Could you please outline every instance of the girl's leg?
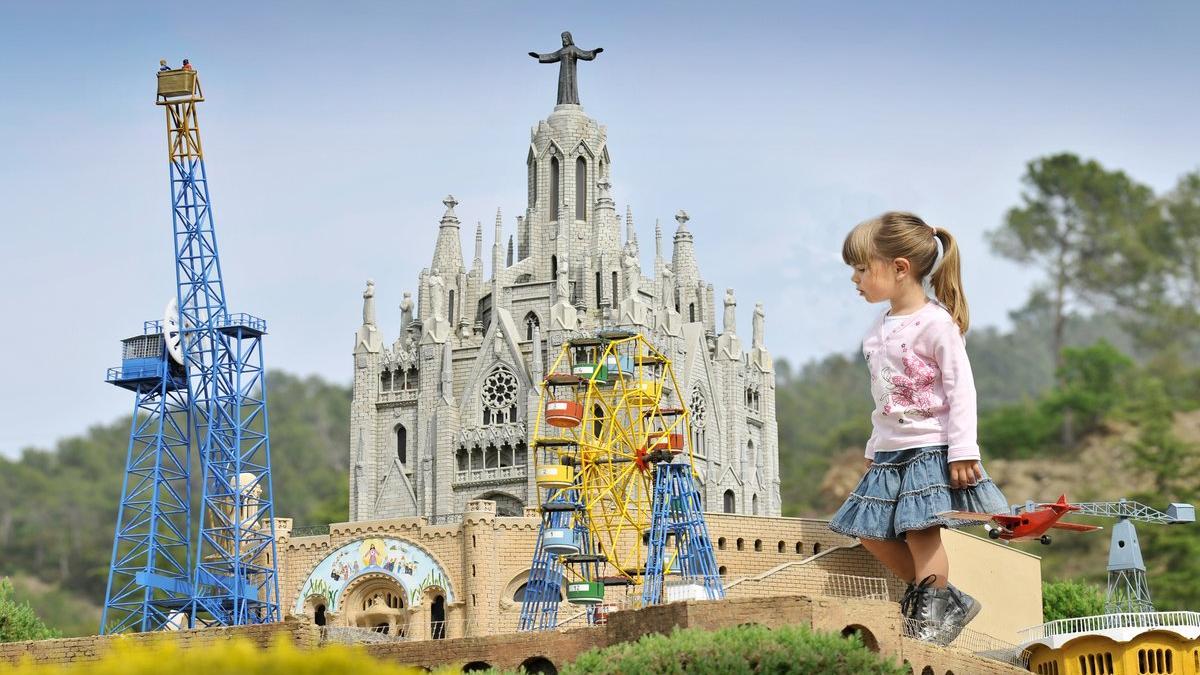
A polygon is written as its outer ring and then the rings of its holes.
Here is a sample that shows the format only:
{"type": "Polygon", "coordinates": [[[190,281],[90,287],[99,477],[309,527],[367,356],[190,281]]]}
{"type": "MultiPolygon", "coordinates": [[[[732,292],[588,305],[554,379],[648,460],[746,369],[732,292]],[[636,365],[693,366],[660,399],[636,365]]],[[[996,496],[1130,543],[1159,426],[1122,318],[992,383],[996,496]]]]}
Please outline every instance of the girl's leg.
{"type": "Polygon", "coordinates": [[[932,584],[935,588],[945,588],[948,582],[948,558],[941,540],[941,526],[934,526],[921,530],[913,530],[906,533],[906,545],[911,558],[913,578],[917,580],[922,580],[932,575],[935,579],[932,584]]]}
{"type": "Polygon", "coordinates": [[[898,540],[877,540],[862,538],[861,542],[864,547],[899,578],[909,583],[913,582],[915,573],[913,556],[905,542],[898,540]]]}

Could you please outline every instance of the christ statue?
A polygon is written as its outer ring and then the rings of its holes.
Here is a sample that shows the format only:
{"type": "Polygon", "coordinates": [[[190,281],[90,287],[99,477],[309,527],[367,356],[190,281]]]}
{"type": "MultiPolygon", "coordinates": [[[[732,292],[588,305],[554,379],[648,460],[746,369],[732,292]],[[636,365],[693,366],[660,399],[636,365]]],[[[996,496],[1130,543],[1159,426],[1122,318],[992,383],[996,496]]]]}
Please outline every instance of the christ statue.
{"type": "Polygon", "coordinates": [[[580,104],[579,100],[576,71],[576,60],[591,61],[604,49],[600,47],[593,50],[583,50],[574,45],[570,32],[561,33],[563,47],[558,51],[546,54],[540,54],[536,52],[529,52],[530,56],[538,59],[540,63],[560,63],[557,104],[580,104]]]}

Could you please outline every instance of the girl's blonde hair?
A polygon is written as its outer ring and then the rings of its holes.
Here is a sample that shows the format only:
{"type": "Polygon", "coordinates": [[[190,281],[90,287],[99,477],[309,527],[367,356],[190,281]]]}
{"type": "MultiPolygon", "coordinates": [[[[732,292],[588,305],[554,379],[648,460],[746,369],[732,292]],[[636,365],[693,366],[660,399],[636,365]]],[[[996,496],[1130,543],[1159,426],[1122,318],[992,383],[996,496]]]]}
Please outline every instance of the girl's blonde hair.
{"type": "Polygon", "coordinates": [[[969,311],[961,280],[960,254],[954,237],[943,228],[934,228],[913,213],[892,211],[859,224],[846,236],[841,254],[845,263],[852,266],[867,266],[877,259],[888,263],[897,258],[907,258],[917,281],[923,281],[936,262],[938,249],[935,238],[940,239],[944,250],[942,261],[930,280],[937,300],[945,306],[964,335],[969,325],[969,311]]]}

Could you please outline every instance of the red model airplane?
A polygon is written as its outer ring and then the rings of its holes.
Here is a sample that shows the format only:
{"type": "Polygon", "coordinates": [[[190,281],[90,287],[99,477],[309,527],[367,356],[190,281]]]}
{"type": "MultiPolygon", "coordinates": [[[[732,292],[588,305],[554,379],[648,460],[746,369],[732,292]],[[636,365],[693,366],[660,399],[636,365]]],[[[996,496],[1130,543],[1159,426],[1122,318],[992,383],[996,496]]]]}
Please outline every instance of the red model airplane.
{"type": "Polygon", "coordinates": [[[1045,503],[1037,504],[1035,509],[1023,511],[1014,515],[1010,513],[988,514],[957,511],[944,512],[938,515],[949,519],[981,521],[991,538],[1007,541],[1020,540],[1037,540],[1046,545],[1051,544],[1051,537],[1045,533],[1050,529],[1058,529],[1081,532],[1103,529],[1099,526],[1062,522],[1058,522],[1062,516],[1072,511],[1081,510],[1077,507],[1068,503],[1064,493],[1056,503],[1045,503]]]}

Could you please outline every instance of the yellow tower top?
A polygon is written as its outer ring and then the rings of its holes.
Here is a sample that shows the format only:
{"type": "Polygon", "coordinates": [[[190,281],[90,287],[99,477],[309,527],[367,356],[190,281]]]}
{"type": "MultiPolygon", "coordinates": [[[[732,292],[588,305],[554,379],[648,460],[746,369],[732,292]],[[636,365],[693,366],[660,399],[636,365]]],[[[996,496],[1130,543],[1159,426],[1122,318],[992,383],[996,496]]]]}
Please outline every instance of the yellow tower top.
{"type": "Polygon", "coordinates": [[[173,70],[161,71],[157,74],[157,105],[168,105],[187,101],[196,102],[204,100],[196,70],[174,69],[173,70]]]}

